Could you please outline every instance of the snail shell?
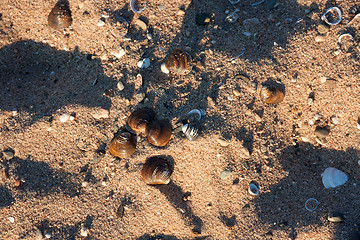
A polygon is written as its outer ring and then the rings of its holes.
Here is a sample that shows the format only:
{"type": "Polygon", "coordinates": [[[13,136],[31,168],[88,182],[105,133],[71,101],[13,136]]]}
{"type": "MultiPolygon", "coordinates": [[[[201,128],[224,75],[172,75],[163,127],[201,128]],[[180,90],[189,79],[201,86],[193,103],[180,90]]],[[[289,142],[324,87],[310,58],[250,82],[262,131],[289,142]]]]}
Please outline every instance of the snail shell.
{"type": "Polygon", "coordinates": [[[283,101],[285,95],[284,94],[280,89],[270,86],[263,86],[260,93],[261,100],[266,103],[274,104],[279,103],[283,101]]]}
{"type": "Polygon", "coordinates": [[[134,131],[136,132],[140,132],[144,133],[147,127],[155,118],[155,113],[152,109],[148,108],[144,108],[135,111],[130,115],[127,121],[128,126],[134,131]]]}
{"type": "Polygon", "coordinates": [[[199,122],[197,121],[195,122],[189,123],[184,125],[182,128],[182,130],[188,140],[192,141],[196,140],[199,135],[201,130],[201,126],[199,122]]]}
{"type": "Polygon", "coordinates": [[[59,0],[55,5],[48,16],[48,24],[53,28],[58,30],[61,29],[69,27],[72,23],[72,20],[71,11],[69,7],[69,4],[67,0],[59,0]]]}
{"type": "Polygon", "coordinates": [[[163,158],[158,156],[154,156],[147,159],[141,171],[141,175],[145,183],[152,185],[163,184],[168,184],[170,181],[170,177],[172,173],[170,166],[167,160],[163,158]]]}
{"type": "Polygon", "coordinates": [[[191,71],[191,67],[189,64],[190,59],[190,55],[184,51],[180,49],[174,49],[167,57],[165,61],[161,66],[162,73],[163,72],[168,74],[169,72],[182,75],[189,73],[191,71]]]}
{"type": "Polygon", "coordinates": [[[147,127],[145,132],[147,136],[148,141],[153,145],[161,147],[165,146],[169,141],[171,137],[172,131],[172,127],[170,121],[166,119],[162,119],[164,120],[158,120],[154,121],[147,127]]]}
{"type": "Polygon", "coordinates": [[[132,155],[135,151],[136,145],[136,141],[135,136],[130,133],[131,132],[123,131],[118,135],[113,138],[110,144],[109,148],[110,154],[111,154],[116,157],[122,158],[126,158],[132,155]]]}

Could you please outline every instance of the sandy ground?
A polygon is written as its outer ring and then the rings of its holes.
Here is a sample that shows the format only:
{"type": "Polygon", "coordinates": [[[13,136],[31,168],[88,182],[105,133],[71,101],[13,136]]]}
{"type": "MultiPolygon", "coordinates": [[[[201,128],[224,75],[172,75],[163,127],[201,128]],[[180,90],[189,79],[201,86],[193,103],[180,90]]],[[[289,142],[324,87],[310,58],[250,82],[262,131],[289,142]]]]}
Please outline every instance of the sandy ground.
{"type": "Polygon", "coordinates": [[[56,30],[49,27],[46,18],[57,1],[0,0],[0,171],[0,239],[303,239],[347,239],[360,228],[360,168],[359,164],[360,130],[356,127],[360,117],[359,80],[360,53],[359,38],[360,18],[354,20],[350,9],[360,3],[355,0],[323,1],[281,0],[271,9],[265,4],[250,6],[255,1],[245,0],[233,5],[227,0],[148,1],[146,10],[138,14],[131,12],[129,1],[113,1],[69,0],[73,23],[68,29],[56,30]],[[117,159],[109,154],[108,146],[116,131],[125,124],[131,112],[144,106],[154,108],[158,118],[169,118],[173,126],[192,109],[200,109],[206,112],[201,121],[204,130],[196,141],[189,141],[180,134],[174,134],[165,148],[151,146],[143,135],[139,135],[135,154],[127,159],[117,159]],[[146,158],[161,154],[175,163],[170,185],[148,186],[141,180],[140,171],[146,158]],[[160,66],[167,54],[174,48],[186,49],[193,58],[193,70],[185,76],[167,75],[160,71],[160,66]],[[259,96],[261,85],[268,82],[278,82],[285,90],[285,101],[275,105],[263,103],[259,96]],[[342,22],[329,28],[316,42],[321,15],[331,6],[338,6],[343,14],[342,22]],[[328,167],[335,167],[348,175],[345,185],[325,190],[320,175],[328,167]],[[212,21],[206,26],[196,25],[196,14],[208,13],[212,21]],[[259,196],[251,196],[247,191],[250,181],[256,181],[261,187],[259,196]],[[318,199],[320,205],[313,212],[305,210],[305,201],[310,198],[318,199]],[[331,131],[326,138],[318,139],[314,134],[316,127],[325,127],[331,131]],[[342,212],[343,223],[328,222],[328,213],[342,212]],[[145,57],[151,60],[150,67],[142,69],[136,65],[145,57]],[[66,113],[74,119],[62,123],[59,117],[66,113]],[[130,24],[125,38],[123,18],[130,24]],[[345,33],[352,34],[353,39],[346,35],[339,45],[338,38],[345,33]],[[234,22],[229,22],[229,15],[237,17],[234,22]],[[119,81],[125,86],[123,90],[118,88],[119,81]]]}

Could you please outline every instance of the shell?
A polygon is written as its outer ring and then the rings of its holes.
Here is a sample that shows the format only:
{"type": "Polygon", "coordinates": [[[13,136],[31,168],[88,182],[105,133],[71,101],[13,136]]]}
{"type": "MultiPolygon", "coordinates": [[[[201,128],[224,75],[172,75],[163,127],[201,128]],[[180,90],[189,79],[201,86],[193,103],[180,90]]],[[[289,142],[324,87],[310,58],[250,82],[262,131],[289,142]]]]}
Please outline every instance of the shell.
{"type": "Polygon", "coordinates": [[[193,141],[197,139],[201,131],[201,126],[199,122],[197,121],[195,122],[194,122],[186,124],[182,127],[182,131],[185,135],[188,140],[193,141]]]}
{"type": "Polygon", "coordinates": [[[191,67],[189,64],[190,59],[190,55],[184,51],[180,49],[174,49],[167,57],[164,63],[162,64],[161,68],[162,72],[167,73],[171,73],[183,75],[188,73],[191,71],[191,67]]]}
{"type": "Polygon", "coordinates": [[[136,0],[130,0],[130,2],[131,10],[135,13],[140,13],[146,9],[147,5],[147,3],[145,3],[145,6],[141,9],[137,10],[135,7],[136,0]]]}
{"type": "Polygon", "coordinates": [[[200,121],[202,116],[201,111],[197,109],[194,109],[190,111],[187,114],[187,119],[189,122],[200,121]]]}
{"type": "Polygon", "coordinates": [[[280,89],[274,87],[268,86],[263,86],[260,93],[261,100],[266,103],[274,104],[279,103],[283,101],[285,95],[284,94],[280,89]]]}
{"type": "Polygon", "coordinates": [[[129,117],[127,121],[128,126],[134,131],[136,132],[140,132],[144,133],[147,127],[155,118],[155,113],[152,109],[148,108],[143,108],[133,112],[129,117]]]}
{"type": "Polygon", "coordinates": [[[330,167],[325,169],[324,173],[321,174],[322,178],[322,181],[326,189],[329,188],[334,188],[338,186],[343,185],[348,179],[347,175],[341,171],[335,168],[330,167]]]}
{"type": "Polygon", "coordinates": [[[109,148],[110,154],[111,154],[116,157],[122,158],[126,158],[130,156],[135,152],[136,144],[136,140],[134,135],[129,132],[125,131],[123,131],[118,135],[113,138],[110,144],[109,148]]]}
{"type": "Polygon", "coordinates": [[[249,184],[248,191],[250,194],[255,196],[259,194],[259,191],[260,187],[256,184],[253,182],[252,182],[249,184]]]}
{"type": "Polygon", "coordinates": [[[158,156],[154,156],[147,159],[141,171],[141,175],[145,183],[152,185],[163,184],[168,184],[170,181],[170,177],[172,173],[170,166],[167,160],[163,158],[158,156]]]}
{"type": "Polygon", "coordinates": [[[161,147],[165,146],[169,141],[171,137],[172,133],[172,127],[170,121],[166,119],[162,119],[164,120],[157,120],[152,122],[146,129],[145,133],[147,136],[148,141],[153,145],[161,147]]]}
{"type": "Polygon", "coordinates": [[[72,23],[72,20],[71,11],[69,7],[69,4],[67,0],[61,0],[56,3],[54,7],[51,11],[48,16],[48,24],[53,28],[58,30],[61,29],[69,27],[72,23]]]}

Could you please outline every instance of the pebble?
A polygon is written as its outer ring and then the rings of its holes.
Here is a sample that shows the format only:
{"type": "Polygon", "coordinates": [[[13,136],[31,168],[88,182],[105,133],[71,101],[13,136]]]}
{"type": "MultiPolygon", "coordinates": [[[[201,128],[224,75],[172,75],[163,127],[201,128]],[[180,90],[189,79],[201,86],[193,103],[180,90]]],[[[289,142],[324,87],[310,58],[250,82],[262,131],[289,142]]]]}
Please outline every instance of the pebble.
{"type": "Polygon", "coordinates": [[[325,138],[329,135],[330,131],[329,129],[325,128],[317,127],[315,131],[315,135],[319,138],[321,139],[325,138]]]}
{"type": "Polygon", "coordinates": [[[139,102],[143,101],[146,95],[144,94],[146,93],[139,93],[135,95],[135,99],[139,102]]]}
{"type": "Polygon", "coordinates": [[[244,35],[248,37],[252,35],[250,32],[243,32],[244,35]]]}
{"type": "Polygon", "coordinates": [[[328,221],[333,222],[342,222],[343,220],[343,215],[341,213],[335,212],[333,213],[329,213],[328,217],[328,221]]]}
{"type": "Polygon", "coordinates": [[[61,115],[59,118],[60,122],[65,122],[69,120],[70,116],[71,115],[69,115],[65,113],[66,114],[61,115]]]}
{"type": "Polygon", "coordinates": [[[135,22],[135,24],[141,28],[142,30],[147,31],[147,26],[145,22],[139,19],[138,18],[135,22]]]}
{"type": "Polygon", "coordinates": [[[310,139],[307,137],[303,137],[305,136],[301,137],[302,141],[305,142],[310,142],[310,139]]]}
{"type": "Polygon", "coordinates": [[[325,34],[329,32],[330,28],[330,26],[324,23],[320,23],[317,27],[317,31],[321,34],[325,34]]]}
{"type": "Polygon", "coordinates": [[[8,217],[8,220],[12,223],[14,223],[15,220],[14,217],[8,217]]]}
{"type": "Polygon", "coordinates": [[[325,40],[325,36],[324,36],[319,35],[315,37],[315,41],[318,42],[324,42],[325,40]]]}
{"type": "Polygon", "coordinates": [[[119,81],[117,84],[117,87],[119,91],[123,91],[125,87],[124,87],[123,83],[119,81]]]}
{"type": "Polygon", "coordinates": [[[153,37],[151,33],[147,33],[146,36],[148,40],[152,40],[153,37]]]}
{"type": "Polygon", "coordinates": [[[50,233],[46,233],[45,236],[45,238],[50,239],[51,238],[51,234],[50,233]]]}
{"type": "Polygon", "coordinates": [[[339,124],[339,120],[337,116],[333,115],[334,116],[330,116],[332,117],[330,118],[332,123],[335,125],[339,124]]]}
{"type": "Polygon", "coordinates": [[[307,101],[307,105],[310,106],[312,105],[314,100],[312,99],[314,98],[308,98],[307,101]]]}
{"type": "Polygon", "coordinates": [[[216,140],[218,141],[218,142],[222,147],[226,147],[230,145],[230,141],[220,138],[216,140]]]}
{"type": "Polygon", "coordinates": [[[4,150],[3,155],[6,160],[11,160],[14,156],[14,152],[12,151],[5,151],[4,150]]]}
{"type": "Polygon", "coordinates": [[[109,110],[103,109],[101,109],[96,112],[91,115],[96,119],[109,118],[109,110]]]}
{"type": "Polygon", "coordinates": [[[237,90],[233,90],[233,94],[237,97],[238,97],[242,94],[237,90]]]}
{"type": "Polygon", "coordinates": [[[105,22],[101,20],[100,19],[97,23],[97,27],[98,25],[100,27],[105,25],[105,22]]]}
{"type": "Polygon", "coordinates": [[[16,180],[14,184],[14,187],[19,188],[21,185],[21,180],[16,180]]]}
{"type": "Polygon", "coordinates": [[[360,167],[360,160],[358,160],[358,164],[360,167]]]}
{"type": "Polygon", "coordinates": [[[250,154],[248,149],[246,147],[242,146],[240,146],[237,150],[239,154],[240,157],[243,158],[250,158],[250,154]]]}
{"type": "Polygon", "coordinates": [[[233,101],[234,100],[234,96],[230,94],[229,94],[227,98],[229,101],[233,101]]]}
{"type": "Polygon", "coordinates": [[[233,172],[229,170],[224,170],[220,173],[219,177],[222,179],[225,179],[230,176],[230,174],[233,172]]]}
{"type": "Polygon", "coordinates": [[[119,59],[120,58],[126,54],[125,50],[122,48],[118,49],[120,50],[112,50],[110,53],[114,56],[119,59]]]}
{"type": "Polygon", "coordinates": [[[140,60],[137,64],[138,67],[144,69],[144,68],[148,68],[150,65],[150,60],[149,58],[145,58],[141,60],[140,60]]]}
{"type": "Polygon", "coordinates": [[[323,76],[321,78],[320,76],[320,81],[321,83],[325,83],[327,79],[327,77],[323,76]]]}
{"type": "Polygon", "coordinates": [[[43,238],[43,237],[42,233],[40,229],[36,228],[35,233],[35,234],[37,240],[42,240],[43,238]]]}
{"type": "Polygon", "coordinates": [[[89,229],[85,227],[82,227],[80,231],[80,235],[84,237],[87,237],[89,232],[89,229]]]}
{"type": "Polygon", "coordinates": [[[331,89],[335,88],[337,84],[337,81],[333,79],[327,79],[325,83],[327,87],[329,87],[331,89]]]}

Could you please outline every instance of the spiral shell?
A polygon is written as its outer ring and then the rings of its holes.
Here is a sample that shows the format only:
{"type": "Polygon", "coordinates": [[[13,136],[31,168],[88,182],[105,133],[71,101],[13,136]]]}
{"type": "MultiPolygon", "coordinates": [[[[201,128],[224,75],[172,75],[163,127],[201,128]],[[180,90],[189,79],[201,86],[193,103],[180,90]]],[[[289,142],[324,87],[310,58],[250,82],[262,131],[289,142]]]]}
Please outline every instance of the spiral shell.
{"type": "Polygon", "coordinates": [[[182,131],[185,135],[188,140],[193,141],[197,139],[199,135],[201,130],[201,126],[199,122],[197,121],[195,122],[189,123],[184,125],[182,128],[182,131]]]}
{"type": "Polygon", "coordinates": [[[284,94],[280,89],[270,86],[263,86],[260,93],[261,100],[266,103],[274,104],[279,103],[283,101],[285,95],[284,94]]]}
{"type": "Polygon", "coordinates": [[[69,4],[67,0],[59,0],[55,5],[48,16],[48,24],[53,28],[58,30],[61,29],[69,27],[72,23],[72,20],[71,11],[69,7],[69,4]]]}
{"type": "Polygon", "coordinates": [[[167,73],[172,73],[182,75],[189,73],[191,71],[191,67],[189,64],[190,59],[190,55],[184,51],[180,49],[174,49],[167,57],[164,63],[162,64],[161,68],[162,72],[167,73]]]}
{"type": "Polygon", "coordinates": [[[155,118],[155,113],[152,109],[148,108],[144,108],[135,111],[130,115],[127,121],[128,126],[134,131],[136,132],[140,132],[144,133],[147,127],[155,118]]]}
{"type": "Polygon", "coordinates": [[[170,121],[166,119],[161,119],[163,120],[157,120],[152,122],[146,129],[145,133],[149,142],[153,145],[161,147],[165,146],[169,141],[171,137],[172,133],[172,127],[170,121]]]}
{"type": "Polygon", "coordinates": [[[172,173],[170,166],[167,160],[159,156],[155,156],[147,159],[141,171],[141,175],[145,183],[152,185],[163,184],[168,184],[170,181],[170,177],[172,173]]]}
{"type": "Polygon", "coordinates": [[[122,158],[126,158],[132,155],[135,151],[136,145],[136,141],[135,136],[130,133],[131,132],[123,131],[118,135],[113,138],[110,144],[109,148],[110,154],[111,154],[116,157],[122,158]]]}

